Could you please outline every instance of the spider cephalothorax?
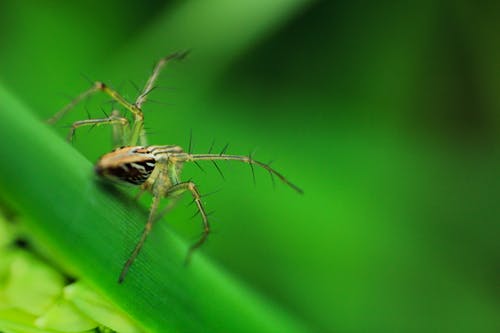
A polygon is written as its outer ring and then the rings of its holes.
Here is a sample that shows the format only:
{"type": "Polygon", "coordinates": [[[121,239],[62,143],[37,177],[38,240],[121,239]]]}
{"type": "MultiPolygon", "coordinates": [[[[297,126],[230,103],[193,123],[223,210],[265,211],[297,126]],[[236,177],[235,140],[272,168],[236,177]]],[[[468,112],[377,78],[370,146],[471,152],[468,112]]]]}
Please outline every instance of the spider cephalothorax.
{"type": "Polygon", "coordinates": [[[116,180],[136,185],[141,185],[149,178],[155,167],[156,163],[155,156],[147,149],[141,146],[136,146],[130,147],[124,146],[104,155],[97,161],[95,168],[96,173],[100,176],[108,178],[112,180],[116,180]]]}
{"type": "Polygon", "coordinates": [[[183,164],[187,162],[226,160],[233,160],[248,163],[252,168],[256,165],[263,168],[296,191],[302,193],[301,189],[290,182],[282,175],[268,165],[255,160],[250,156],[219,154],[192,154],[175,145],[163,145],[147,146],[142,107],[152,89],[162,68],[172,59],[181,59],[185,57],[186,52],[173,54],[161,59],[156,65],[142,92],[133,104],[129,102],[113,89],[101,82],[97,82],[88,90],[81,94],[48,121],[53,124],[78,103],[82,100],[96,92],[102,91],[132,114],[133,118],[132,123],[118,111],[114,110],[109,117],[83,120],[73,123],[67,139],[72,139],[76,129],[86,126],[112,125],[115,145],[119,147],[101,157],[96,164],[95,171],[99,176],[116,181],[140,186],[141,190],[140,194],[147,191],[152,194],[153,200],[148,220],[140,239],[129,258],[125,264],[119,277],[119,282],[122,282],[131,265],[140,251],[153,225],[161,216],[156,216],[161,198],[171,198],[168,209],[182,193],[189,191],[193,197],[203,222],[203,233],[200,239],[191,246],[187,259],[194,250],[204,243],[210,231],[210,225],[202,203],[200,194],[194,182],[189,181],[185,182],[181,181],[180,175],[183,164]]]}

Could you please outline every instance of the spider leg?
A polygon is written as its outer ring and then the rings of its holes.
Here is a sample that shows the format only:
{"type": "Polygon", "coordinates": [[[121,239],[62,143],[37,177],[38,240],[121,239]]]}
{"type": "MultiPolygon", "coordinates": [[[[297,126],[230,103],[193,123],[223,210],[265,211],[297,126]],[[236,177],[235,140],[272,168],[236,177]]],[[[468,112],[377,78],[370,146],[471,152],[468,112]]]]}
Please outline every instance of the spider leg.
{"type": "Polygon", "coordinates": [[[249,156],[237,155],[215,154],[198,154],[176,153],[171,154],[171,158],[177,161],[182,162],[194,162],[202,160],[216,161],[217,160],[229,160],[238,161],[258,166],[266,170],[273,176],[277,177],[284,183],[300,194],[303,194],[303,190],[288,180],[287,178],[267,164],[255,160],[249,156]]]}
{"type": "Polygon", "coordinates": [[[176,197],[186,191],[190,191],[197,206],[199,212],[202,218],[203,226],[203,232],[199,240],[190,247],[187,255],[185,261],[186,265],[188,263],[194,251],[202,245],[206,240],[210,232],[210,226],[206,212],[201,200],[201,196],[196,186],[193,182],[189,181],[188,182],[184,182],[174,185],[167,191],[166,195],[176,197]]]}
{"type": "Polygon", "coordinates": [[[76,129],[81,127],[88,126],[110,125],[113,126],[113,135],[115,146],[118,146],[123,144],[122,140],[124,136],[120,134],[123,134],[128,131],[129,127],[129,121],[125,118],[118,115],[114,113],[109,117],[105,118],[89,119],[77,121],[73,123],[69,132],[67,136],[67,140],[71,142],[75,134],[76,129]]]}
{"type": "Polygon", "coordinates": [[[188,52],[184,51],[185,52],[177,52],[169,55],[159,60],[155,66],[152,73],[144,87],[142,92],[137,98],[135,104],[138,108],[141,108],[143,104],[146,100],[148,95],[155,87],[154,85],[157,80],[159,75],[161,71],[169,61],[176,59],[182,59],[187,56],[188,52]]]}
{"type": "Polygon", "coordinates": [[[72,101],[50,118],[46,121],[50,124],[53,124],[59,120],[61,118],[69,111],[82,101],[99,90],[95,84],[94,86],[83,92],[75,98],[72,101]]]}
{"type": "Polygon", "coordinates": [[[79,95],[47,121],[50,125],[56,122],[79,103],[83,100],[97,92],[101,91],[110,96],[114,100],[124,107],[128,111],[132,113],[134,117],[133,125],[130,136],[127,143],[129,145],[136,145],[138,141],[142,141],[141,144],[145,144],[144,139],[145,137],[143,128],[144,118],[142,110],[137,106],[129,102],[117,92],[102,82],[96,81],[92,87],[79,95]]]}
{"type": "Polygon", "coordinates": [[[158,208],[159,202],[161,198],[160,196],[154,196],[148,219],[140,239],[124,266],[118,279],[118,283],[122,283],[130,267],[136,258],[143,246],[145,241],[153,226],[155,221],[155,214],[158,208]]]}

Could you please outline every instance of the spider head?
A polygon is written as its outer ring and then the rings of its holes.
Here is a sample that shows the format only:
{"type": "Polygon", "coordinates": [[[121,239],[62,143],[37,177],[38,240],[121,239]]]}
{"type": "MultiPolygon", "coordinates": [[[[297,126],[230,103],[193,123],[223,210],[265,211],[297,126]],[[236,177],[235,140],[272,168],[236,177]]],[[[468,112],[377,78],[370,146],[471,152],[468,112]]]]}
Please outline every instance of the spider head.
{"type": "Polygon", "coordinates": [[[126,183],[134,185],[141,185],[149,178],[155,166],[155,160],[147,150],[142,147],[132,146],[124,146],[102,156],[95,165],[95,173],[104,178],[117,182],[126,183]]]}

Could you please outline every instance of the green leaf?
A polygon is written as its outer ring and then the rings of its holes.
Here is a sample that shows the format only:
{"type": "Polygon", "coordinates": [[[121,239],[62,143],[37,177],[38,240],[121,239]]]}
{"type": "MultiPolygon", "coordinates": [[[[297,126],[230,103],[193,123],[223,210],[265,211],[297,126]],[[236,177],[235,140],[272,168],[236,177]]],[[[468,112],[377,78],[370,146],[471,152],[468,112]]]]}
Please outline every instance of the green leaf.
{"type": "Polygon", "coordinates": [[[63,332],[80,332],[92,330],[97,326],[96,322],[78,311],[73,304],[63,299],[60,299],[51,306],[46,313],[35,321],[36,326],[45,329],[51,329],[63,332]]]}
{"type": "Polygon", "coordinates": [[[51,267],[45,265],[28,253],[17,251],[10,264],[10,272],[8,280],[5,287],[5,294],[9,304],[28,313],[35,315],[40,315],[44,313],[50,305],[56,301],[60,294],[64,285],[64,279],[60,274],[51,267]]]}
{"type": "Polygon", "coordinates": [[[64,288],[64,298],[70,302],[83,313],[103,325],[112,329],[117,332],[124,333],[141,333],[130,321],[127,317],[120,313],[110,304],[86,285],[80,282],[76,282],[64,288]]]}
{"type": "Polygon", "coordinates": [[[193,332],[204,331],[245,332],[298,332],[302,330],[298,324],[275,307],[250,291],[223,272],[219,270],[198,254],[187,268],[182,264],[186,253],[186,247],[161,221],[157,224],[138,258],[130,270],[123,284],[118,284],[117,279],[122,266],[138,238],[146,219],[147,212],[117,189],[107,189],[96,180],[91,164],[74,149],[39,120],[34,118],[28,110],[0,85],[0,139],[3,143],[0,171],[0,195],[27,217],[26,227],[48,255],[72,274],[80,278],[104,295],[125,311],[149,332],[193,332]]]}

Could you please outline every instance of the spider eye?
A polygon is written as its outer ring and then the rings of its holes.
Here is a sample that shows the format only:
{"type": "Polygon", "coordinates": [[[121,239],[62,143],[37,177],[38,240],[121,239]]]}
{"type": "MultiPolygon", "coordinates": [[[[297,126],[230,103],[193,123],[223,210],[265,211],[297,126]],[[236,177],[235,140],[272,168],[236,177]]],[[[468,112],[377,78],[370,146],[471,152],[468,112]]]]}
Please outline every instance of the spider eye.
{"type": "Polygon", "coordinates": [[[112,150],[112,152],[115,152],[122,149],[126,147],[127,146],[119,146],[121,147],[117,147],[112,150]]]}
{"type": "Polygon", "coordinates": [[[145,160],[136,162],[126,163],[122,164],[118,166],[108,167],[103,167],[99,165],[96,166],[95,171],[99,176],[111,179],[112,180],[124,182],[129,183],[135,185],[140,185],[144,183],[149,177],[154,169],[155,165],[155,159],[145,160]]]}

